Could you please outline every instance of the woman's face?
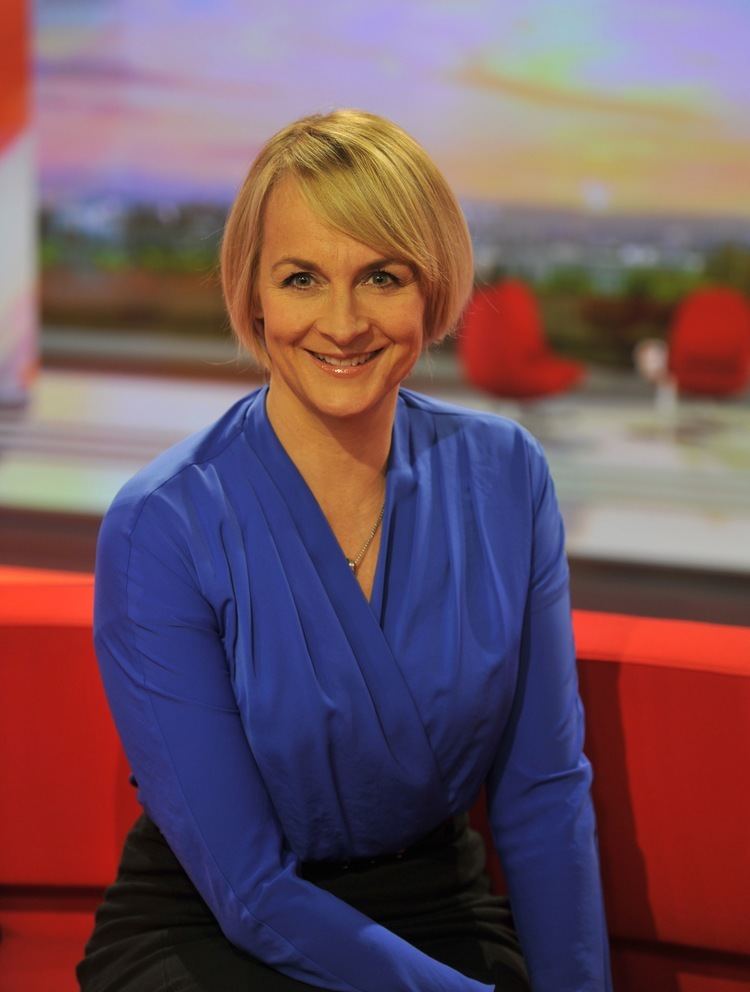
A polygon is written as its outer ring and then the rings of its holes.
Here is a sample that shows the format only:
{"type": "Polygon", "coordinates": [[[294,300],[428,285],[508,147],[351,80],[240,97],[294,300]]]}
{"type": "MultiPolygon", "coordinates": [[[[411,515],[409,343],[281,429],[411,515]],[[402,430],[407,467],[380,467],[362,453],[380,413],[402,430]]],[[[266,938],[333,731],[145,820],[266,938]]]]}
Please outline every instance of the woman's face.
{"type": "Polygon", "coordinates": [[[293,179],[285,179],[273,190],[266,205],[263,240],[258,273],[258,307],[271,369],[271,387],[277,412],[302,405],[309,414],[349,418],[376,408],[384,401],[395,402],[398,387],[422,353],[424,301],[414,270],[401,260],[383,258],[380,253],[328,226],[313,213],[293,179]]]}

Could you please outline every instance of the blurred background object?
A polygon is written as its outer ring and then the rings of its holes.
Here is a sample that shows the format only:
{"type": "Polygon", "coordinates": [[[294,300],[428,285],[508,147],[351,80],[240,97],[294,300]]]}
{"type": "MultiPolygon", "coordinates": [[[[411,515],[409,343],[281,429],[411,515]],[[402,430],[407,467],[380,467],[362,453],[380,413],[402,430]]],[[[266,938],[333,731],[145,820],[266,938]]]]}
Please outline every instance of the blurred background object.
{"type": "Polygon", "coordinates": [[[644,380],[655,386],[655,407],[664,417],[677,414],[677,403],[678,397],[676,381],[669,369],[669,350],[666,343],[662,339],[645,338],[637,343],[633,351],[633,361],[636,370],[644,380]]]}
{"type": "Polygon", "coordinates": [[[585,374],[585,366],[580,362],[559,357],[549,347],[540,317],[538,305],[533,293],[525,283],[516,279],[509,279],[488,288],[479,288],[469,303],[458,338],[458,352],[468,383],[495,396],[535,399],[569,390],[579,384],[585,374]]]}
{"type": "Polygon", "coordinates": [[[707,288],[690,293],[681,304],[671,329],[669,341],[669,367],[680,390],[689,393],[719,397],[729,396],[743,392],[750,381],[750,307],[742,294],[730,288],[707,288]]]}
{"type": "Polygon", "coordinates": [[[35,229],[36,183],[31,132],[31,86],[30,17],[27,0],[3,0],[0,10],[0,407],[21,405],[26,401],[36,366],[37,301],[36,296],[36,277],[37,267],[35,229]]]}

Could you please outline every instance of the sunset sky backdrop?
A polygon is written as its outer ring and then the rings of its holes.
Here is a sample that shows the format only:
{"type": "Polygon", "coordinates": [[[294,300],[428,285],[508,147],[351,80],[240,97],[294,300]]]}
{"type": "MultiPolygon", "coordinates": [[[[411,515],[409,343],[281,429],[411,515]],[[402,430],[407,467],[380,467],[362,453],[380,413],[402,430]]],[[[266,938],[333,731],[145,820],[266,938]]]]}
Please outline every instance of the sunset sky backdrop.
{"type": "Polygon", "coordinates": [[[341,106],[361,106],[394,119],[427,146],[462,199],[596,210],[666,212],[750,216],[750,3],[742,0],[570,0],[390,0],[360,6],[333,0],[285,0],[271,4],[220,0],[37,0],[35,34],[36,101],[43,200],[57,202],[111,194],[132,201],[229,201],[264,139],[299,115],[341,106]]]}

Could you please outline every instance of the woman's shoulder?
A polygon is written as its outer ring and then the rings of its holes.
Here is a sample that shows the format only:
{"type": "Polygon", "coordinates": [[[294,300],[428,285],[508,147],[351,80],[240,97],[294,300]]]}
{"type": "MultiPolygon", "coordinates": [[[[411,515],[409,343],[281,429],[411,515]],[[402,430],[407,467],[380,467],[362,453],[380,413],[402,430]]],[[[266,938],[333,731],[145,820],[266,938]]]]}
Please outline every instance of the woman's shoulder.
{"type": "Polygon", "coordinates": [[[437,437],[460,439],[475,458],[490,457],[497,465],[499,459],[507,467],[508,461],[529,466],[539,462],[546,464],[546,458],[541,443],[529,430],[512,418],[490,411],[466,407],[402,387],[400,394],[412,426],[418,428],[420,422],[437,437]]]}
{"type": "Polygon", "coordinates": [[[178,492],[188,499],[188,490],[198,488],[210,472],[211,466],[242,436],[245,419],[250,406],[260,390],[255,390],[242,397],[224,412],[217,420],[165,449],[130,477],[116,493],[105,516],[117,514],[121,521],[126,517],[134,527],[146,504],[174,503],[174,496],[178,492]],[[166,497],[160,500],[154,498],[159,495],[166,497]]]}

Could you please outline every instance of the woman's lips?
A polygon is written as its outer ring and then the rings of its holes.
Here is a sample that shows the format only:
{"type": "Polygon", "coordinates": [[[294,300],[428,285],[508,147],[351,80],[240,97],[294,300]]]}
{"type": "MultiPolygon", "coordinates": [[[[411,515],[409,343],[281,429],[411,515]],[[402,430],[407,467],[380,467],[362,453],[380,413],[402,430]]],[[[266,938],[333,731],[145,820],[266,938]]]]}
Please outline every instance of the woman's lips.
{"type": "Polygon", "coordinates": [[[372,365],[384,349],[380,348],[369,352],[348,356],[325,356],[325,353],[318,353],[306,349],[317,367],[330,374],[348,378],[359,374],[366,370],[368,366],[372,365]],[[336,364],[340,362],[348,363],[357,360],[357,364],[336,364]],[[330,361],[325,360],[330,357],[330,361]],[[362,357],[366,360],[361,361],[362,357]]]}

